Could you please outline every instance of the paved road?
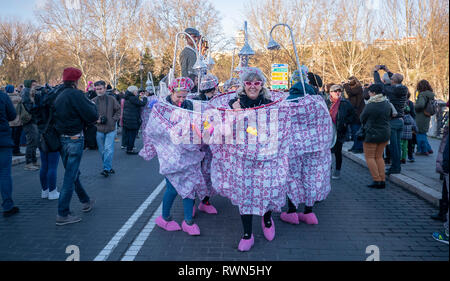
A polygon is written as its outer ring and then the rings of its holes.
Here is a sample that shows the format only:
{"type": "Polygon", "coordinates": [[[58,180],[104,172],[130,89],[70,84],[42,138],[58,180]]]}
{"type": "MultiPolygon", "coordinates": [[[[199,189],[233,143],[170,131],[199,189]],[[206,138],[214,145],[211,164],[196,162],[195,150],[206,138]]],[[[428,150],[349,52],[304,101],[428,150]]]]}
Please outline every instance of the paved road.
{"type": "MultiPolygon", "coordinates": [[[[449,246],[432,240],[431,233],[442,228],[442,224],[431,220],[429,216],[437,210],[433,206],[415,195],[393,184],[389,184],[386,190],[372,190],[365,187],[370,177],[368,171],[354,162],[344,158],[341,180],[333,181],[332,190],[326,201],[316,205],[315,210],[320,224],[313,226],[303,224],[295,226],[286,224],[279,220],[279,214],[274,214],[277,237],[271,242],[266,241],[262,233],[259,216],[254,219],[255,246],[249,253],[238,252],[237,247],[242,230],[238,209],[225,198],[216,197],[211,200],[219,211],[219,215],[208,215],[197,211],[196,220],[203,234],[199,237],[191,237],[183,232],[168,233],[153,225],[152,220],[160,207],[164,189],[161,184],[163,177],[158,173],[159,167],[157,159],[147,162],[138,156],[125,155],[117,142],[114,166],[117,174],[105,179],[99,174],[101,165],[100,158],[97,151],[85,151],[81,166],[81,180],[90,195],[98,201],[92,213],[81,214],[81,206],[75,194],[72,203],[73,212],[82,216],[82,222],[65,226],[55,226],[57,202],[40,199],[39,172],[23,171],[23,165],[13,167],[14,197],[16,203],[21,209],[21,214],[8,218],[0,217],[0,260],[64,260],[71,254],[66,252],[67,245],[78,245],[81,260],[105,259],[110,261],[126,259],[143,260],[221,260],[229,261],[258,260],[352,260],[363,261],[367,258],[366,249],[370,244],[378,246],[381,260],[449,260],[449,246]],[[153,192],[159,187],[163,192],[153,192]]],[[[177,198],[173,208],[173,216],[179,223],[183,220],[181,199],[177,198]]],[[[62,184],[63,170],[60,166],[58,173],[58,187],[62,184]]]]}

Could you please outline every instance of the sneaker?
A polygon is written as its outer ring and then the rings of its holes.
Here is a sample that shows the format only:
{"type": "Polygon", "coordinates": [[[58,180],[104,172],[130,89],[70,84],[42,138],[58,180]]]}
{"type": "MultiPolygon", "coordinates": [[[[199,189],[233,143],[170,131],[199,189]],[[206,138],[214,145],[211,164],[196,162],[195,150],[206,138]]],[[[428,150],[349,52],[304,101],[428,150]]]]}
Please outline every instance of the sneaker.
{"type": "Polygon", "coordinates": [[[31,164],[40,169],[40,164],[38,162],[34,162],[31,164]]]}
{"type": "Polygon", "coordinates": [[[409,157],[408,162],[412,162],[410,163],[415,162],[415,158],[410,158],[409,157]]]}
{"type": "Polygon", "coordinates": [[[47,199],[49,195],[49,193],[48,189],[46,190],[41,190],[41,198],[43,199],[47,199]]]}
{"type": "Polygon", "coordinates": [[[9,217],[19,212],[19,208],[18,207],[14,207],[8,211],[4,211],[3,214],[4,217],[9,217]]]}
{"type": "Polygon", "coordinates": [[[208,214],[216,214],[218,213],[215,207],[211,204],[204,204],[201,202],[198,207],[199,210],[204,212],[208,214]]]}
{"type": "Polygon", "coordinates": [[[111,169],[107,172],[110,174],[115,174],[115,170],[111,169]]]}
{"type": "Polygon", "coordinates": [[[60,193],[58,191],[56,187],[54,190],[48,193],[48,199],[50,200],[54,200],[59,199],[59,197],[60,193]]]}
{"type": "Polygon", "coordinates": [[[76,223],[81,221],[81,218],[70,214],[64,217],[57,215],[56,220],[56,225],[60,226],[69,224],[76,223]]]}
{"type": "Polygon", "coordinates": [[[82,211],[85,212],[90,212],[92,209],[95,203],[95,200],[91,199],[90,200],[88,203],[83,203],[82,211]]]}
{"type": "Polygon", "coordinates": [[[29,163],[25,165],[24,170],[31,171],[35,171],[40,169],[40,168],[34,165],[32,164],[34,163],[29,163]]]}
{"type": "Polygon", "coordinates": [[[449,238],[444,232],[440,233],[442,232],[434,232],[432,235],[433,238],[437,241],[444,243],[448,245],[449,243],[448,237],[449,238]]]}
{"type": "Polygon", "coordinates": [[[140,153],[134,150],[130,151],[126,151],[127,154],[134,155],[138,155],[136,154],[140,153]]]}
{"type": "Polygon", "coordinates": [[[121,149],[126,149],[126,146],[123,146],[122,144],[121,149]]]}
{"type": "Polygon", "coordinates": [[[336,170],[333,172],[332,179],[340,179],[340,170],[336,170]]]}
{"type": "Polygon", "coordinates": [[[239,243],[238,250],[242,252],[250,250],[254,244],[254,238],[253,234],[252,234],[250,239],[244,239],[242,238],[239,243]]]}
{"type": "Polygon", "coordinates": [[[182,230],[192,236],[196,236],[200,235],[200,230],[197,224],[188,225],[183,219],[182,226],[182,230]]]}
{"type": "Polygon", "coordinates": [[[177,231],[181,230],[181,228],[178,223],[172,220],[168,221],[164,220],[162,216],[159,216],[155,221],[156,225],[167,231],[177,231]]]}
{"type": "Polygon", "coordinates": [[[109,174],[107,170],[103,170],[100,174],[104,176],[105,178],[109,176],[109,174]]]}

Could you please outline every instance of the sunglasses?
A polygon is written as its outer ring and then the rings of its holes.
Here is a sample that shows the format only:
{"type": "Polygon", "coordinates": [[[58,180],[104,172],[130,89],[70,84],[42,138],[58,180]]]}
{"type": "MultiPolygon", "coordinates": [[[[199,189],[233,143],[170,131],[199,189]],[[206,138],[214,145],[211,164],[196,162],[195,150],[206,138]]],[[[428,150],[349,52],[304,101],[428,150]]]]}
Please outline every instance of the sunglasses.
{"type": "Polygon", "coordinates": [[[252,86],[252,85],[254,86],[258,86],[262,85],[262,81],[257,81],[253,82],[249,81],[246,81],[243,83],[247,86],[252,86]]]}
{"type": "Polygon", "coordinates": [[[337,92],[341,93],[343,91],[339,90],[334,90],[330,92],[337,92]]]}

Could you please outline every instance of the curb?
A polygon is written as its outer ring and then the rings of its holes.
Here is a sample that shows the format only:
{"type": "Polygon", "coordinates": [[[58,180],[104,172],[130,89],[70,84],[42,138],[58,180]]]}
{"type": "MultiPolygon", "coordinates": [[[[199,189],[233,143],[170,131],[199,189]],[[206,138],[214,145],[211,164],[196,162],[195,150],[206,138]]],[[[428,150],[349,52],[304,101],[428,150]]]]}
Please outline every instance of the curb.
{"type": "MultiPolygon", "coordinates": [[[[419,196],[432,204],[437,207],[439,207],[439,200],[442,194],[433,189],[409,177],[402,174],[394,174],[386,177],[390,181],[415,194],[419,196]]],[[[346,151],[342,151],[343,156],[367,168],[367,165],[364,159],[359,158],[358,156],[350,152],[346,151]]]]}

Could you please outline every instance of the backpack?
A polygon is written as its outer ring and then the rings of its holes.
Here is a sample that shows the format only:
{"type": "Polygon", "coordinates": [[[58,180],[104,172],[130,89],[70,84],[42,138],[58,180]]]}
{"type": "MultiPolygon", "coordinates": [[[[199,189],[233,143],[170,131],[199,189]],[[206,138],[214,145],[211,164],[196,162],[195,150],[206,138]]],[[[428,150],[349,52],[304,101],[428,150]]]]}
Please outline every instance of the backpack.
{"type": "Polygon", "coordinates": [[[16,108],[17,116],[18,114],[19,118],[24,125],[28,123],[32,120],[32,116],[25,108],[21,100],[17,105],[16,108]]]}
{"type": "Polygon", "coordinates": [[[434,99],[429,99],[425,107],[424,111],[424,115],[430,117],[436,114],[438,110],[438,105],[437,101],[433,98],[434,99]]]}

